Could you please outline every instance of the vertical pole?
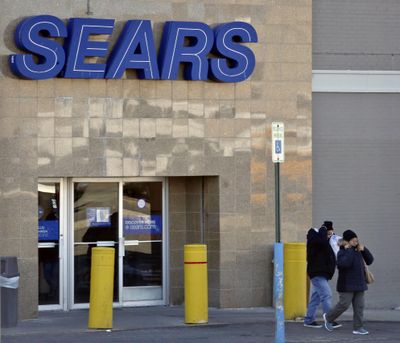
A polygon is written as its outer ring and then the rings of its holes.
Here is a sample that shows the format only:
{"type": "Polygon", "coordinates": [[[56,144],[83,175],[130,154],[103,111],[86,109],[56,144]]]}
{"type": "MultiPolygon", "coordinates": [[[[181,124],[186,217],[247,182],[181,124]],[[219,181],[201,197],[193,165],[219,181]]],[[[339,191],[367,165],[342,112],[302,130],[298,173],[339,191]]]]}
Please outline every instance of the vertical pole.
{"type": "Polygon", "coordinates": [[[278,244],[281,240],[280,233],[280,163],[274,163],[275,167],[275,233],[276,241],[278,244]]]}
{"type": "Polygon", "coordinates": [[[108,248],[96,247],[92,249],[91,271],[90,282],[90,301],[89,310],[88,329],[112,329],[113,317],[113,301],[114,279],[114,270],[115,248],[108,248]]]}
{"type": "Polygon", "coordinates": [[[90,0],[87,0],[87,10],[86,14],[88,15],[92,15],[94,13],[91,11],[91,7],[90,0]]]}
{"type": "MultiPolygon", "coordinates": [[[[1,303],[2,295],[2,288],[4,288],[0,286],[0,343],[1,343],[1,339],[2,335],[1,332],[2,324],[1,326],[2,320],[2,307],[1,303]]],[[[0,271],[1,273],[1,268],[0,271]]]]}
{"type": "Polygon", "coordinates": [[[207,263],[207,246],[202,244],[191,244],[187,245],[184,245],[184,287],[185,309],[185,324],[199,324],[208,323],[208,286],[207,263]]]}
{"type": "Polygon", "coordinates": [[[205,194],[204,196],[205,189],[204,176],[202,176],[201,179],[201,191],[200,198],[201,196],[200,203],[200,242],[201,244],[205,244],[205,209],[204,211],[205,205],[205,194]]]}
{"type": "Polygon", "coordinates": [[[284,312],[284,253],[283,244],[281,243],[280,230],[280,163],[275,163],[275,236],[276,242],[274,246],[274,294],[276,330],[275,333],[275,343],[285,343],[285,335],[284,312]]]}
{"type": "Polygon", "coordinates": [[[274,288],[275,310],[275,316],[276,320],[275,329],[275,343],[285,343],[285,337],[284,314],[284,276],[283,274],[284,270],[284,266],[283,264],[284,260],[283,247],[283,243],[275,243],[274,248],[274,288]]]}
{"type": "Polygon", "coordinates": [[[275,234],[274,257],[274,291],[275,317],[275,323],[276,327],[275,336],[275,343],[285,343],[285,333],[284,310],[284,253],[283,244],[281,243],[280,212],[280,163],[284,161],[284,124],[281,122],[272,122],[272,161],[274,162],[275,176],[275,234]]]}

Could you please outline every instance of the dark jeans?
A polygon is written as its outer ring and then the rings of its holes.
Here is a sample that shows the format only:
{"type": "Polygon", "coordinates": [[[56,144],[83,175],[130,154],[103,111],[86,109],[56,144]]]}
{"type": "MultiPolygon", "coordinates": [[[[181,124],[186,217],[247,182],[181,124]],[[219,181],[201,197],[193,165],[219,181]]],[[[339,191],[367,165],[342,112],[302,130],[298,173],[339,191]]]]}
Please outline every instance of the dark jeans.
{"type": "Polygon", "coordinates": [[[353,327],[355,331],[363,327],[364,298],[364,291],[360,292],[339,292],[339,301],[333,309],[327,314],[326,319],[330,322],[332,322],[344,312],[349,308],[351,303],[353,307],[353,327]]]}

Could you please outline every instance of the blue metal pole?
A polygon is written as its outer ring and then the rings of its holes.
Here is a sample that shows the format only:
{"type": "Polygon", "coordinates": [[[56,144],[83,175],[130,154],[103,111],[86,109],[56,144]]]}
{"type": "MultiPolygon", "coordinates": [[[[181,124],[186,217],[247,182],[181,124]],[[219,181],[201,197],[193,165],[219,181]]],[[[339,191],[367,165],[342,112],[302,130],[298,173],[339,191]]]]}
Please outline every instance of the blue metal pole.
{"type": "Polygon", "coordinates": [[[284,312],[284,264],[283,266],[284,258],[283,243],[278,242],[274,244],[274,290],[275,312],[276,326],[275,337],[275,343],[285,343],[285,335],[284,312]]]}

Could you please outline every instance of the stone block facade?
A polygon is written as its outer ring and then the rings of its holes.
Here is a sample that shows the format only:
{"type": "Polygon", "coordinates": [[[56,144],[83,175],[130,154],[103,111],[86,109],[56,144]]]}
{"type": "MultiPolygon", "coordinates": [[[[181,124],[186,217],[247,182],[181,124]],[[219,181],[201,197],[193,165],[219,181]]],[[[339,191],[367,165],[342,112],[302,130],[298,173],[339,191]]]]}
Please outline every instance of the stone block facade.
{"type": "Polygon", "coordinates": [[[201,214],[197,205],[203,181],[205,186],[206,241],[209,247],[210,273],[210,297],[212,305],[224,307],[266,306],[272,304],[272,251],[275,238],[274,205],[274,167],[271,161],[271,121],[284,121],[286,129],[286,161],[281,165],[282,237],[284,242],[304,240],[304,230],[311,225],[312,158],[311,135],[311,25],[311,0],[268,0],[130,1],[126,0],[113,4],[100,0],[90,1],[90,16],[97,18],[116,18],[116,30],[110,41],[114,43],[126,19],[152,19],[155,39],[158,47],[164,22],[170,20],[201,21],[213,26],[222,22],[245,21],[254,25],[258,35],[258,43],[248,45],[256,54],[256,69],[249,79],[236,84],[196,81],[158,81],[140,80],[130,74],[120,80],[86,79],[55,79],[36,81],[19,79],[11,73],[7,60],[9,54],[19,52],[12,39],[16,26],[24,17],[48,13],[64,20],[73,17],[87,17],[87,1],[68,1],[58,2],[43,0],[32,2],[3,0],[0,27],[2,37],[0,83],[0,255],[18,255],[21,274],[20,311],[22,318],[34,316],[37,310],[37,177],[98,177],[161,176],[169,178],[170,266],[170,302],[176,304],[183,302],[183,279],[182,268],[183,244],[196,242],[199,238],[198,218],[201,214]]]}

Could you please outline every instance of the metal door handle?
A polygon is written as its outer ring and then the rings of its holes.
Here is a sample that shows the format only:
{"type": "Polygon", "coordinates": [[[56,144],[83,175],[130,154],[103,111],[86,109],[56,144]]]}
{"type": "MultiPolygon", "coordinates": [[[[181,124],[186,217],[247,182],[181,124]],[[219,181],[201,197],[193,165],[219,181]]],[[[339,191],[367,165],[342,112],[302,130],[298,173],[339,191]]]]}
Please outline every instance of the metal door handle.
{"type": "Polygon", "coordinates": [[[120,237],[119,242],[119,257],[124,257],[125,255],[125,239],[122,237],[120,237]]]}

